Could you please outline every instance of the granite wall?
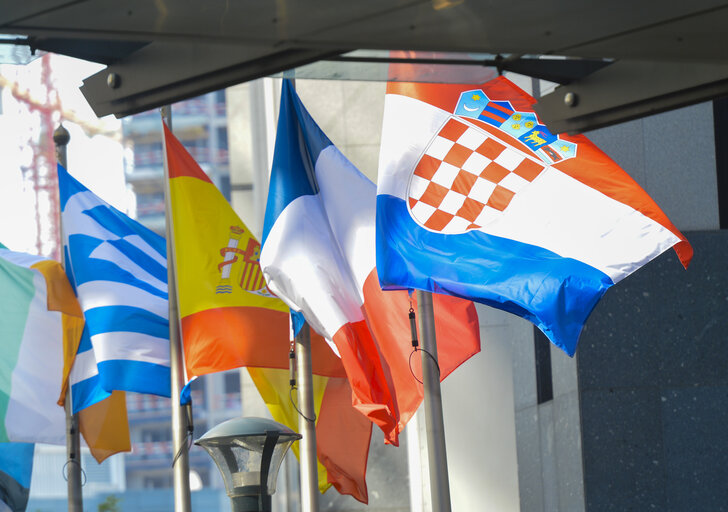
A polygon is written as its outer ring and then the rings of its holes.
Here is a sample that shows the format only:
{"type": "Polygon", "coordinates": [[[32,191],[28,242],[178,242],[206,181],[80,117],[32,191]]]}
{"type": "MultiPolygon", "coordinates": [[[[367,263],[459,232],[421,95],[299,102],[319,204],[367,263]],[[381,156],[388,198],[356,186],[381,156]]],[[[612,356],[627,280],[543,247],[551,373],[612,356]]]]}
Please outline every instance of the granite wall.
{"type": "Polygon", "coordinates": [[[607,292],[586,325],[581,338],[577,362],[582,433],[584,484],[587,511],[728,511],[728,352],[728,269],[728,230],[686,233],[695,250],[695,257],[688,270],[684,270],[673,252],[669,251],[607,292]]]}

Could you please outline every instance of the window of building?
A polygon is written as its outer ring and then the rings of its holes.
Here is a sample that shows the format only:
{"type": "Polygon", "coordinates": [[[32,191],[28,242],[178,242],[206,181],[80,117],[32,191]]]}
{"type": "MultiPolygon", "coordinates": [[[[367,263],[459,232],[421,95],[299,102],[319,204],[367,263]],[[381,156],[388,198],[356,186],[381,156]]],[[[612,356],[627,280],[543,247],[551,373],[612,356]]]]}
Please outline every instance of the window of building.
{"type": "Polygon", "coordinates": [[[551,348],[551,342],[539,329],[534,327],[534,342],[536,375],[537,403],[540,404],[553,399],[553,388],[551,358],[550,352],[551,348]]]}
{"type": "Polygon", "coordinates": [[[227,394],[240,393],[241,386],[240,385],[240,376],[239,371],[235,371],[224,374],[224,392],[227,394]]]}
{"type": "Polygon", "coordinates": [[[161,163],[163,158],[162,145],[161,141],[153,142],[135,143],[133,147],[134,159],[134,163],[135,167],[158,165],[161,163]]]}
{"type": "Polygon", "coordinates": [[[143,487],[149,489],[164,489],[168,488],[173,487],[173,480],[171,475],[148,475],[143,478],[143,487]]]}
{"type": "Polygon", "coordinates": [[[219,127],[216,129],[217,133],[217,145],[218,149],[228,150],[228,142],[227,127],[219,127]]]}
{"type": "Polygon", "coordinates": [[[226,174],[218,176],[217,184],[218,188],[223,195],[226,199],[226,200],[230,201],[231,191],[231,183],[229,174],[226,174]]]}
{"type": "Polygon", "coordinates": [[[718,199],[719,219],[719,224],[721,229],[728,229],[728,98],[720,98],[713,101],[714,126],[715,142],[718,199]]]}
{"type": "Polygon", "coordinates": [[[165,442],[171,440],[171,431],[168,425],[163,425],[165,426],[143,428],[141,431],[141,442],[165,442]]]}

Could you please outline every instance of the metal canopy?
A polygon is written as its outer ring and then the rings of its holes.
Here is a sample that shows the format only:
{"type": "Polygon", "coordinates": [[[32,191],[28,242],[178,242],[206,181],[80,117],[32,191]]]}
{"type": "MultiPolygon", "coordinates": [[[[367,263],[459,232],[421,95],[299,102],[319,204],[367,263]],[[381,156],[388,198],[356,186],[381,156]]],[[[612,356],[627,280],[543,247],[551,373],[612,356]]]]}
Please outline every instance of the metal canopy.
{"type": "Polygon", "coordinates": [[[612,1],[556,0],[543,4],[505,0],[371,0],[364,2],[333,0],[254,0],[247,1],[199,0],[31,0],[23,2],[0,0],[0,32],[28,37],[33,47],[108,64],[107,69],[85,80],[82,90],[97,115],[122,116],[360,49],[472,53],[509,56],[517,72],[531,76],[558,75],[568,66],[567,77],[576,79],[543,97],[536,109],[554,132],[584,130],[728,94],[728,46],[721,35],[728,23],[728,2],[712,0],[612,1]],[[611,65],[574,74],[576,68],[586,69],[580,59],[613,61],[611,65]],[[556,60],[519,59],[518,55],[567,57],[571,64],[556,60]],[[564,103],[565,92],[573,92],[571,103],[564,103]]]}

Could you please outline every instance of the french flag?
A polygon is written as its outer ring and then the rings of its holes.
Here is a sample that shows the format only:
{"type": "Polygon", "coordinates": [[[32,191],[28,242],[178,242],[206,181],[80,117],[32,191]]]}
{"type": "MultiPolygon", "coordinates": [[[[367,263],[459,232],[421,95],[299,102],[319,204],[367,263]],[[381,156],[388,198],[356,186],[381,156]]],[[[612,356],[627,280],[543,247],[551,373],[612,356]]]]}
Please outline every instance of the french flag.
{"type": "MultiPolygon", "coordinates": [[[[559,136],[553,145],[568,150],[570,156],[547,166],[533,150],[499,127],[471,121],[454,114],[462,93],[473,89],[473,85],[390,83],[387,90],[380,156],[377,207],[377,265],[381,285],[386,289],[417,288],[471,299],[525,317],[541,329],[555,344],[572,356],[585,321],[607,289],[673,246],[686,268],[692,256],[692,247],[643,189],[584,136],[559,136]],[[434,154],[446,154],[451,147],[471,148],[473,155],[460,165],[444,162],[432,173],[441,193],[436,201],[422,192],[422,179],[415,174],[422,159],[434,154]],[[456,141],[445,132],[454,124],[463,124],[456,141]],[[498,209],[490,206],[499,191],[508,196],[498,209]],[[499,148],[497,154],[480,149],[487,144],[499,148]],[[436,217],[447,221],[436,226],[429,220],[436,217]],[[527,174],[522,172],[523,166],[538,170],[527,174]],[[499,173],[487,172],[496,163],[499,173]]],[[[521,117],[532,116],[534,99],[502,76],[481,87],[491,101],[507,101],[521,117]]]]}
{"type": "MultiPolygon", "coordinates": [[[[406,291],[384,292],[380,288],[375,263],[375,220],[376,186],[348,161],[314,122],[288,81],[284,81],[271,178],[265,217],[260,263],[270,289],[295,312],[302,314],[314,330],[326,338],[341,359],[351,386],[353,405],[384,431],[386,442],[397,445],[399,433],[422,401],[421,370],[419,357],[409,358],[412,352],[408,313],[416,304],[406,291]]],[[[442,379],[480,349],[478,320],[473,302],[446,296],[434,296],[435,320],[442,379]]]]}

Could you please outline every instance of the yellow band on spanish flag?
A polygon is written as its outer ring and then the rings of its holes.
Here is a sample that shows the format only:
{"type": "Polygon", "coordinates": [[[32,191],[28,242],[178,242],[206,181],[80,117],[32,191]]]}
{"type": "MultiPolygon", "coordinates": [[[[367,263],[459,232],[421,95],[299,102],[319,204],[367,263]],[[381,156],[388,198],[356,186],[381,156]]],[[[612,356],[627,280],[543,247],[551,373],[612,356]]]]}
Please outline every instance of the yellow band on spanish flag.
{"type": "MultiPolygon", "coordinates": [[[[182,145],[165,126],[166,157],[169,171],[179,303],[185,359],[188,378],[239,367],[288,368],[289,326],[288,307],[268,291],[258,261],[260,245],[223,196],[182,145]]],[[[343,376],[342,364],[319,336],[312,341],[313,372],[318,375],[343,376]]]]}

